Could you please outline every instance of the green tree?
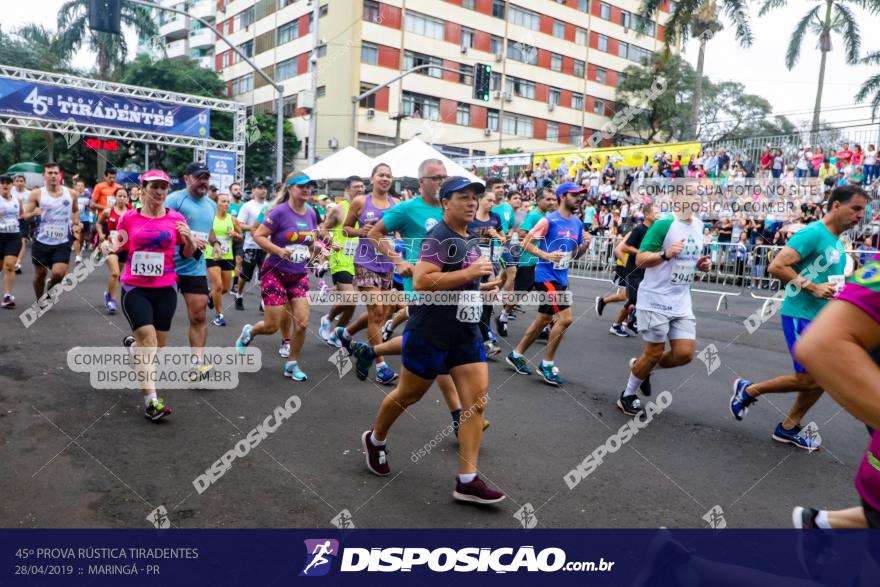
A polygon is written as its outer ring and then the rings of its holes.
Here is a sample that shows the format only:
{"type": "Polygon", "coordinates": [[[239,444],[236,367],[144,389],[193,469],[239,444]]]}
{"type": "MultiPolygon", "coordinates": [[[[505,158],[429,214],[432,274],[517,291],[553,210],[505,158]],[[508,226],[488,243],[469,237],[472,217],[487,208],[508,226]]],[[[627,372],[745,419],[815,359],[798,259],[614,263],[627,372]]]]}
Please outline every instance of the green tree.
{"type": "MultiPolygon", "coordinates": [[[[860,103],[870,99],[871,105],[871,117],[873,122],[880,110],[880,73],[869,77],[864,81],[854,99],[860,103]]],[[[870,53],[859,62],[866,65],[880,65],[880,51],[870,53]]]]}
{"type": "MultiPolygon", "coordinates": [[[[58,28],[60,32],[58,48],[61,55],[70,58],[85,45],[95,54],[98,79],[109,80],[120,76],[129,54],[129,48],[124,35],[118,35],[90,30],[88,26],[88,10],[89,0],[67,0],[61,7],[58,14],[58,28]]],[[[121,22],[123,26],[133,28],[140,38],[150,39],[158,35],[158,26],[150,10],[145,7],[123,2],[121,6],[121,22]]]]}
{"type": "MultiPolygon", "coordinates": [[[[724,28],[720,18],[722,13],[734,24],[736,39],[742,47],[749,47],[753,41],[746,0],[680,0],[675,3],[670,17],[665,24],[665,47],[667,52],[680,41],[686,41],[689,36],[697,38],[700,44],[696,74],[693,79],[694,87],[689,121],[690,125],[686,138],[695,139],[699,136],[700,130],[698,124],[701,113],[704,78],[703,74],[706,46],[707,42],[718,32],[724,28]]],[[[643,0],[640,10],[636,30],[643,32],[648,22],[656,17],[664,0],[643,0]]]]}
{"type": "MultiPolygon", "coordinates": [[[[802,46],[808,30],[818,37],[818,47],[821,53],[817,88],[811,130],[814,135],[820,130],[821,99],[823,93],[827,54],[833,50],[832,33],[841,35],[844,43],[846,63],[853,64],[858,62],[861,45],[861,38],[857,18],[851,7],[856,6],[867,10],[872,14],[880,13],[880,0],[819,0],[797,23],[791,36],[785,58],[785,65],[791,71],[799,59],[802,46]]],[[[788,5],[787,0],[765,0],[758,16],[764,16],[773,10],[788,5]]]]}

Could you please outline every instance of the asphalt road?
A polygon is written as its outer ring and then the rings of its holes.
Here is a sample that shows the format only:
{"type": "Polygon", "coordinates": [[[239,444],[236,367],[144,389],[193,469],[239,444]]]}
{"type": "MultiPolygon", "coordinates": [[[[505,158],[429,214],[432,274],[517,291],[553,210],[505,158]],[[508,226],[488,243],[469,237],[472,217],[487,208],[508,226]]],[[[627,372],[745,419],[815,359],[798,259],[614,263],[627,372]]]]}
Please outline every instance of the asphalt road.
{"type": "MultiPolygon", "coordinates": [[[[720,363],[711,374],[702,361],[654,375],[654,397],[662,390],[671,391],[671,404],[571,491],[563,477],[629,420],[613,405],[626,380],[628,359],[639,353],[640,340],[609,335],[610,318],[620,306],[610,306],[602,319],[594,315],[592,298],[611,289],[607,283],[575,280],[575,323],[567,334],[556,360],[566,384],[558,389],[546,385],[536,376],[518,376],[501,360],[490,362],[490,429],[484,434],[480,473],[509,496],[499,508],[460,506],[451,499],[457,460],[455,438],[444,439],[421,459],[411,456],[448,426],[449,415],[436,387],[399,420],[389,438],[391,477],[377,478],[365,469],[359,435],[371,426],[380,401],[390,388],[357,380],[352,372],[341,378],[329,359],[333,351],[316,338],[320,309],[312,309],[309,336],[300,361],[311,380],[297,383],[282,377],[277,337],[257,338],[265,357],[261,371],[242,375],[236,390],[164,392],[175,413],[158,426],[145,420],[140,392],[95,390],[86,375],[68,370],[66,356],[71,347],[118,345],[128,328],[123,315],[107,316],[102,304],[107,272],[102,267],[60,298],[58,304],[26,330],[18,316],[33,299],[30,264],[16,282],[17,309],[0,311],[0,524],[4,527],[151,527],[146,516],[161,505],[177,527],[328,527],[340,511],[347,510],[355,527],[520,527],[516,512],[529,503],[539,527],[708,527],[703,517],[714,508],[728,527],[788,527],[793,505],[842,508],[858,503],[851,481],[867,442],[864,427],[825,396],[808,417],[817,424],[824,448],[811,454],[771,440],[770,434],[793,398],[781,396],[761,399],[742,422],[736,422],[726,408],[733,380],[740,375],[756,380],[790,372],[791,365],[777,318],[750,335],[742,323],[761,303],[746,296],[731,299],[728,310],[715,313],[715,297],[697,293],[698,350],[714,343],[720,363]],[[300,396],[302,407],[202,494],[195,492],[193,481],[293,394],[300,396]]],[[[248,292],[245,312],[227,311],[228,328],[209,327],[209,345],[231,345],[244,322],[259,320],[257,293],[248,292]]],[[[186,344],[186,316],[180,300],[170,344],[186,344]]],[[[504,349],[515,343],[533,314],[532,310],[512,324],[504,349]]],[[[541,360],[542,342],[530,350],[534,362],[541,360]]]]}

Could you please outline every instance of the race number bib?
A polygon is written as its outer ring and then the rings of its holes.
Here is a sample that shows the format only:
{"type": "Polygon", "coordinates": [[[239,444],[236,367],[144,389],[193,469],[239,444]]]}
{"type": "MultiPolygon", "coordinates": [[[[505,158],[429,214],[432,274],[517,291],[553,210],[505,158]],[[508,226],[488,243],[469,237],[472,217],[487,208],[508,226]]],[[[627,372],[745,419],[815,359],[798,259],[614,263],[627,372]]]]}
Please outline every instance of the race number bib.
{"type": "Polygon", "coordinates": [[[358,244],[358,240],[348,240],[344,242],[342,251],[344,256],[350,257],[354,257],[358,244]]]}
{"type": "Polygon", "coordinates": [[[107,199],[107,205],[108,207],[112,207],[115,205],[116,199],[115,197],[111,196],[110,195],[107,199]]]}
{"type": "Polygon", "coordinates": [[[564,256],[554,263],[553,264],[553,268],[557,270],[564,270],[569,268],[570,262],[572,257],[571,253],[565,253],[564,256]]]}
{"type": "Polygon", "coordinates": [[[42,224],[40,233],[42,237],[48,240],[63,240],[67,238],[67,227],[65,226],[42,224]]]}
{"type": "Polygon", "coordinates": [[[221,256],[226,256],[231,250],[232,244],[230,238],[220,239],[221,256]]]}
{"type": "Polygon", "coordinates": [[[671,283],[675,285],[688,285],[692,284],[694,280],[696,264],[695,261],[675,261],[673,265],[671,283]]]}
{"type": "Polygon", "coordinates": [[[840,293],[844,286],[845,282],[845,275],[829,275],[828,278],[828,283],[832,283],[835,287],[836,293],[840,293]]]}
{"type": "Polygon", "coordinates": [[[483,304],[482,299],[478,291],[462,291],[457,308],[456,317],[459,322],[473,324],[479,323],[482,313],[483,304]]]}
{"type": "Polygon", "coordinates": [[[19,232],[19,226],[18,219],[13,216],[9,216],[0,218],[0,233],[15,233],[19,232]]]}
{"type": "Polygon", "coordinates": [[[111,230],[109,234],[109,237],[112,243],[116,243],[118,235],[118,231],[116,230],[111,230]]]}
{"type": "Polygon", "coordinates": [[[294,244],[286,246],[286,250],[290,252],[289,259],[291,262],[299,264],[307,262],[310,256],[308,247],[306,245],[298,244],[294,244]]]}
{"type": "Polygon", "coordinates": [[[490,258],[490,251],[491,253],[491,260],[496,263],[500,258],[501,254],[501,250],[500,246],[496,246],[492,248],[488,246],[480,246],[481,256],[482,256],[488,259],[490,258]]]}
{"type": "Polygon", "coordinates": [[[202,246],[199,248],[204,248],[205,244],[208,242],[209,234],[210,233],[204,232],[191,231],[192,237],[198,246],[198,241],[202,241],[202,246]]]}
{"type": "Polygon", "coordinates": [[[136,251],[131,258],[131,271],[132,275],[148,277],[158,277],[163,275],[164,271],[164,253],[158,252],[136,251]]]}

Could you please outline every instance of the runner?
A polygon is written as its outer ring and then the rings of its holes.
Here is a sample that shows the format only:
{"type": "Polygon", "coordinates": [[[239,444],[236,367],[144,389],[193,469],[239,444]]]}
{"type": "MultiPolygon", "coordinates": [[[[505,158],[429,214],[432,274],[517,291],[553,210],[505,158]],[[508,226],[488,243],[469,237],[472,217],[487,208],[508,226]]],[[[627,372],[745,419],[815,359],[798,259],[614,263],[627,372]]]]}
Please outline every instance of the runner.
{"type": "Polygon", "coordinates": [[[344,327],[349,324],[356,308],[356,299],[353,295],[354,289],[353,281],[355,273],[354,254],[358,245],[358,238],[345,236],[343,225],[348,215],[352,200],[364,196],[365,188],[363,180],[358,176],[350,176],[345,180],[344,199],[328,212],[322,226],[324,230],[331,231],[332,238],[331,251],[329,259],[331,278],[336,290],[340,292],[350,292],[347,303],[333,305],[328,314],[321,317],[319,332],[320,337],[331,346],[339,348],[340,344],[335,334],[334,321],[338,320],[338,326],[344,327]]]}
{"type": "MultiPolygon", "coordinates": [[[[375,249],[376,243],[367,237],[371,228],[382,219],[384,213],[394,207],[397,201],[389,195],[393,178],[391,169],[388,165],[380,163],[372,171],[371,177],[373,192],[368,196],[360,196],[352,200],[344,225],[345,234],[350,237],[359,236],[360,240],[354,256],[355,271],[354,286],[360,291],[369,294],[388,292],[392,289],[393,264],[387,256],[379,254],[375,249]],[[354,228],[357,222],[360,228],[354,228]]],[[[362,316],[346,327],[338,327],[335,332],[342,345],[348,350],[353,335],[366,325],[368,334],[368,342],[374,346],[382,342],[381,330],[385,322],[386,310],[382,304],[368,298],[366,319],[362,316]]],[[[391,370],[380,355],[377,359],[377,381],[385,385],[390,385],[398,378],[398,374],[391,370]]]]}
{"type": "MultiPolygon", "coordinates": [[[[229,213],[233,219],[237,219],[239,213],[244,203],[242,199],[243,193],[241,184],[237,182],[233,182],[229,187],[231,199],[229,209],[229,213]]],[[[236,238],[232,240],[233,254],[235,262],[233,277],[239,275],[242,269],[243,259],[243,238],[236,238]]]]}
{"type": "Polygon", "coordinates": [[[176,252],[174,261],[178,278],[178,290],[183,296],[186,304],[189,323],[188,337],[193,356],[193,364],[201,376],[213,367],[203,357],[207,336],[206,310],[208,303],[208,287],[205,248],[212,247],[215,256],[220,257],[220,243],[213,233],[212,227],[216,210],[216,204],[207,195],[210,173],[208,169],[203,163],[193,162],[184,171],[185,189],[176,191],[168,195],[165,205],[168,209],[180,212],[186,221],[198,250],[191,258],[185,258],[176,252]]]}
{"type": "Polygon", "coordinates": [[[3,281],[4,293],[0,307],[11,309],[15,307],[15,299],[13,294],[16,265],[22,244],[20,233],[21,203],[12,193],[13,178],[3,173],[0,177],[0,256],[3,266],[3,281]]]}
{"type": "MultiPolygon", "coordinates": [[[[490,210],[499,216],[501,223],[500,232],[504,235],[501,244],[502,248],[499,259],[505,275],[502,286],[504,292],[512,289],[515,279],[516,265],[510,250],[512,235],[515,231],[516,220],[515,215],[516,210],[513,205],[512,200],[514,192],[505,197],[505,188],[506,178],[489,178],[486,182],[486,191],[494,193],[496,205],[490,210]]],[[[496,352],[488,356],[494,356],[502,351],[499,347],[496,352]]],[[[492,323],[488,321],[485,328],[489,329],[492,323]]],[[[491,306],[489,306],[490,317],[491,319],[491,306]]],[[[498,263],[494,258],[492,263],[498,263]]],[[[494,340],[494,333],[491,339],[494,340]]]]}
{"type": "Polygon", "coordinates": [[[129,254],[122,277],[122,308],[134,335],[125,338],[124,345],[135,350],[139,359],[136,366],[144,381],[143,391],[146,418],[155,422],[169,415],[173,412],[156,393],[153,360],[156,350],[166,345],[177,302],[174,285],[177,278],[175,260],[178,256],[189,258],[198,250],[182,214],[164,207],[170,179],[163,170],[149,170],[140,177],[144,187],[142,208],[123,215],[116,228],[115,235],[104,245],[109,253],[124,245],[129,254]]]}
{"type": "Polygon", "coordinates": [[[27,220],[39,215],[41,219],[31,251],[32,260],[35,270],[33,281],[33,287],[36,299],[40,300],[47,289],[46,278],[50,271],[48,290],[54,287],[64,278],[68,271],[71,252],[71,235],[78,238],[80,228],[78,205],[76,199],[67,188],[61,185],[61,170],[57,163],[50,162],[45,164],[43,174],[45,187],[32,190],[23,218],[27,220]]]}
{"type": "Polygon", "coordinates": [[[77,197],[80,217],[79,218],[82,226],[79,235],[74,244],[75,258],[75,263],[81,263],[83,250],[89,246],[90,240],[92,233],[92,221],[93,215],[90,208],[91,204],[91,197],[86,189],[85,181],[78,177],[74,182],[74,192],[77,197]]]}
{"type": "MultiPolygon", "coordinates": [[[[628,263],[628,254],[624,249],[624,244],[628,235],[627,235],[615,244],[613,252],[616,262],[614,266],[614,276],[612,280],[612,284],[617,287],[617,292],[609,296],[597,296],[595,299],[595,308],[597,315],[602,316],[604,309],[608,304],[618,302],[625,302],[627,298],[626,292],[627,288],[626,268],[628,263]]],[[[627,304],[625,304],[619,313],[618,317],[609,330],[610,333],[621,337],[628,337],[629,335],[623,326],[623,322],[628,312],[627,304]]]]}
{"type": "MultiPolygon", "coordinates": [[[[506,497],[503,493],[489,488],[477,474],[483,415],[488,398],[488,369],[478,325],[481,301],[463,299],[461,306],[432,304],[414,305],[404,334],[401,379],[396,388],[386,396],[379,409],[374,428],[363,433],[362,440],[368,469],[376,475],[386,476],[391,473],[387,458],[386,438],[395,421],[407,408],[420,400],[439,374],[449,372],[463,401],[468,417],[462,418],[459,436],[459,473],[453,495],[456,500],[484,504],[498,503],[506,497]],[[456,319],[462,311],[469,321],[465,322],[456,319]]],[[[473,220],[477,206],[477,195],[485,190],[483,185],[461,177],[452,177],[443,182],[440,192],[444,219],[429,231],[420,248],[420,257],[414,271],[413,287],[417,291],[443,291],[476,292],[496,287],[497,283],[480,284],[481,278],[492,273],[491,261],[480,257],[479,245],[467,234],[467,225],[473,220]]]]}
{"type": "MultiPolygon", "coordinates": [[[[480,197],[475,217],[468,227],[468,231],[472,236],[476,236],[483,256],[492,260],[495,275],[500,275],[502,283],[507,274],[501,274],[501,260],[502,246],[505,240],[505,235],[501,218],[495,211],[497,191],[487,191],[480,197]]],[[[491,358],[501,353],[501,349],[496,343],[496,339],[491,330],[492,303],[483,303],[482,314],[479,322],[479,326],[484,343],[487,358],[491,358]]],[[[489,276],[486,280],[494,280],[494,276],[489,276]]],[[[491,183],[490,179],[487,184],[491,183]]]]}
{"type": "Polygon", "coordinates": [[[91,205],[91,210],[97,219],[105,210],[109,210],[113,205],[112,199],[117,190],[124,187],[116,182],[116,169],[109,167],[105,170],[104,181],[96,184],[92,190],[91,205]]]}
{"type": "Polygon", "coordinates": [[[772,436],[774,440],[811,451],[820,448],[817,441],[802,434],[800,423],[808,411],[822,396],[822,388],[797,360],[794,356],[793,347],[815,317],[842,286],[847,255],[840,238],[842,233],[856,225],[864,216],[866,207],[870,201],[868,194],[859,186],[845,186],[834,189],[827,203],[827,212],[821,221],[812,223],[795,233],[770,264],[769,272],[785,284],[791,283],[792,287],[787,287],[780,311],[784,336],[793,359],[794,373],[758,383],[742,378],[735,379],[729,412],[738,420],[742,420],[751,405],[763,394],[773,393],[799,392],[784,421],[778,424],[772,436]]]}
{"type": "MultiPolygon", "coordinates": [[[[107,198],[109,206],[100,214],[97,224],[99,243],[109,239],[114,243],[120,219],[130,210],[127,190],[121,186],[115,191],[114,195],[107,198]]],[[[108,281],[108,287],[104,295],[104,305],[110,315],[115,314],[117,310],[116,295],[118,291],[120,279],[120,268],[125,266],[128,253],[127,245],[123,243],[107,255],[106,261],[109,274],[108,281]]]]}
{"type": "MultiPolygon", "coordinates": [[[[531,229],[546,215],[554,211],[558,202],[553,187],[544,187],[538,199],[536,207],[528,213],[517,228],[517,234],[520,241],[524,240],[531,229]]],[[[535,267],[539,259],[525,250],[521,248],[513,289],[518,295],[532,290],[535,280],[535,267]]],[[[515,305],[514,301],[506,304],[496,321],[496,326],[499,334],[504,337],[508,337],[508,322],[511,318],[515,305]]]]}
{"type": "MultiPolygon", "coordinates": [[[[21,211],[26,210],[30,195],[30,191],[26,187],[26,177],[22,174],[15,174],[13,177],[13,187],[12,192],[19,202],[21,211]]],[[[15,274],[22,274],[21,266],[26,250],[27,242],[31,231],[30,229],[32,221],[27,220],[22,217],[19,222],[21,241],[21,248],[15,266],[15,274]]]]}
{"type": "Polygon", "coordinates": [[[644,277],[638,289],[637,314],[638,330],[642,335],[645,344],[642,356],[630,360],[630,373],[626,387],[617,401],[617,407],[627,415],[634,416],[642,411],[641,403],[635,392],[640,388],[645,395],[650,395],[650,374],[655,367],[672,368],[690,363],[694,356],[696,329],[690,289],[696,271],[710,271],[711,262],[708,256],[701,256],[703,245],[703,223],[692,214],[699,204],[699,195],[685,191],[672,197],[673,213],[653,223],[646,233],[636,256],[636,266],[645,268],[644,277]],[[667,340],[671,350],[665,350],[667,340]]]}
{"type": "Polygon", "coordinates": [[[293,318],[293,334],[291,338],[290,355],[291,359],[284,364],[283,375],[297,381],[303,381],[309,378],[298,366],[298,357],[305,340],[310,308],[308,299],[309,285],[308,263],[320,251],[315,237],[318,225],[317,213],[305,203],[316,185],[307,175],[297,174],[287,180],[285,196],[265,215],[265,219],[253,235],[255,242],[269,254],[260,271],[261,279],[261,292],[265,310],[263,320],[253,325],[245,324],[236,343],[236,348],[243,353],[257,335],[271,335],[280,329],[287,305],[293,318]]]}
{"type": "Polygon", "coordinates": [[[531,371],[524,355],[545,327],[556,317],[539,371],[545,382],[558,387],[563,382],[554,363],[555,354],[565,332],[573,321],[570,305],[561,300],[552,299],[568,290],[568,268],[571,261],[581,256],[586,250],[590,236],[584,237],[583,223],[574,213],[579,209],[585,188],[571,182],[564,182],[554,191],[559,202],[559,209],[538,221],[523,241],[523,249],[539,258],[535,271],[535,287],[554,301],[549,304],[543,304],[538,307],[538,314],[523,336],[516,348],[507,356],[506,361],[519,374],[530,375],[531,371]]]}
{"type": "Polygon", "coordinates": [[[227,326],[223,313],[223,296],[230,291],[232,282],[232,273],[235,268],[235,260],[233,256],[234,243],[243,237],[237,221],[231,213],[230,196],[222,194],[218,196],[217,211],[212,228],[215,236],[220,243],[220,256],[214,256],[213,246],[206,251],[206,265],[211,286],[210,299],[214,302],[210,304],[217,314],[212,323],[216,326],[227,326]]]}
{"type": "Polygon", "coordinates": [[[253,239],[253,234],[262,222],[261,218],[266,207],[266,196],[270,187],[268,182],[259,182],[252,187],[252,199],[243,205],[237,216],[239,226],[244,234],[243,249],[243,259],[241,271],[238,275],[238,284],[235,302],[235,310],[244,311],[243,294],[245,285],[253,279],[255,270],[262,266],[265,259],[266,254],[253,239]]]}
{"type": "Polygon", "coordinates": [[[810,327],[797,342],[794,350],[795,360],[800,361],[815,380],[817,385],[825,389],[845,410],[868,426],[870,433],[870,442],[856,475],[855,484],[861,499],[861,507],[836,512],[796,507],[792,514],[795,528],[867,527],[880,529],[880,468],[877,463],[880,453],[880,369],[877,361],[880,356],[880,256],[876,256],[848,281],[840,294],[819,313],[810,327]]]}

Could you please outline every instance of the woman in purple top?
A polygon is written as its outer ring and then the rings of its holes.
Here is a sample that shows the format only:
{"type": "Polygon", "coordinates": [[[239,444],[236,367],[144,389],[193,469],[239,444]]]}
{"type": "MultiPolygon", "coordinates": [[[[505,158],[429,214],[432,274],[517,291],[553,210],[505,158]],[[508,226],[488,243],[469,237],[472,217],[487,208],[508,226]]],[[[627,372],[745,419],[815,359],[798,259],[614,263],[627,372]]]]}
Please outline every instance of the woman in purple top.
{"type": "MultiPolygon", "coordinates": [[[[354,198],[351,203],[343,228],[347,237],[361,237],[354,256],[355,274],[353,284],[359,291],[368,292],[390,291],[392,289],[394,265],[389,258],[376,252],[376,243],[370,240],[367,236],[371,228],[382,219],[385,211],[396,205],[396,200],[390,196],[393,177],[391,169],[388,165],[380,163],[373,170],[371,175],[372,189],[371,194],[354,198]]],[[[350,345],[353,335],[366,326],[370,345],[375,346],[382,342],[382,327],[386,320],[386,306],[379,300],[368,301],[366,315],[362,315],[344,328],[337,328],[337,336],[344,347],[350,352],[350,345]]],[[[376,357],[377,381],[389,386],[399,376],[387,366],[383,357],[376,357]]],[[[390,239],[394,240],[394,235],[389,235],[390,239]]]]}
{"type": "Polygon", "coordinates": [[[268,255],[260,270],[261,292],[264,308],[264,319],[253,325],[245,324],[235,346],[242,353],[256,335],[269,335],[278,331],[286,310],[293,316],[294,332],[291,341],[290,361],[285,362],[283,374],[297,381],[307,380],[307,376],[298,366],[298,355],[304,343],[309,316],[309,276],[308,269],[311,259],[322,249],[316,238],[318,220],[316,211],[306,204],[316,183],[304,174],[297,174],[287,180],[284,194],[277,204],[266,215],[263,222],[253,234],[253,239],[268,255]]]}
{"type": "Polygon", "coordinates": [[[824,389],[846,410],[869,427],[871,439],[856,476],[855,484],[863,507],[835,512],[820,511],[810,508],[795,508],[795,524],[799,527],[859,527],[880,528],[880,427],[880,367],[877,362],[880,345],[880,255],[876,257],[852,276],[836,299],[830,302],[811,324],[795,347],[796,357],[824,389]]]}

